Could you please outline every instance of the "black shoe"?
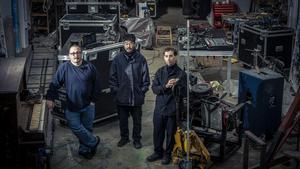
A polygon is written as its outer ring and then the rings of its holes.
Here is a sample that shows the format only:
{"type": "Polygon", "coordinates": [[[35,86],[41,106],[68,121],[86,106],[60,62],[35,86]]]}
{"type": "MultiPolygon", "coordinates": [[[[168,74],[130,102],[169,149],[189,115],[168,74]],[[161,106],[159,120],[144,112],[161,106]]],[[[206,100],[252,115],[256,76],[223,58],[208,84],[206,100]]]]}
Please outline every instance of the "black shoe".
{"type": "Polygon", "coordinates": [[[91,148],[91,154],[94,155],[95,155],[95,154],[97,150],[97,148],[100,142],[100,140],[99,136],[96,136],[97,141],[94,147],[91,148]]]}
{"type": "Polygon", "coordinates": [[[153,154],[147,157],[146,159],[148,162],[152,162],[162,159],[162,155],[156,154],[158,153],[153,153],[153,154]]]}
{"type": "Polygon", "coordinates": [[[86,159],[92,159],[94,155],[93,156],[92,152],[78,152],[78,154],[82,156],[86,159]]]}
{"type": "Polygon", "coordinates": [[[134,141],[133,144],[136,149],[138,149],[142,148],[142,145],[140,141],[134,141]]]}
{"type": "Polygon", "coordinates": [[[128,142],[129,144],[129,139],[122,139],[118,142],[117,146],[120,147],[121,147],[127,144],[128,142]]]}
{"type": "Polygon", "coordinates": [[[161,164],[166,165],[170,164],[171,160],[171,157],[167,155],[165,155],[161,161],[161,164]]]}

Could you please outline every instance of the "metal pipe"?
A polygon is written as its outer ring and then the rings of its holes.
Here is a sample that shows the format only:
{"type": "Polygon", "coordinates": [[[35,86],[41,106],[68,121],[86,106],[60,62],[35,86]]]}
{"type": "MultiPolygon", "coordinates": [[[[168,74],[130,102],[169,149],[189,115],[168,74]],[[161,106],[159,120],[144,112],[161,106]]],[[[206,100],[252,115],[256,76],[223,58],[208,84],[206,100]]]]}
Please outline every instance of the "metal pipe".
{"type": "Polygon", "coordinates": [[[190,165],[189,167],[189,159],[190,153],[189,155],[190,151],[189,153],[190,147],[190,139],[189,135],[190,129],[190,125],[189,120],[190,122],[189,115],[190,103],[189,86],[189,61],[190,53],[189,55],[190,49],[190,36],[189,38],[190,30],[190,22],[191,21],[187,20],[187,55],[186,60],[187,62],[186,66],[187,64],[187,71],[186,69],[187,77],[187,145],[188,149],[187,154],[187,169],[189,169],[190,165]]]}
{"type": "Polygon", "coordinates": [[[21,51],[20,47],[19,34],[19,24],[18,9],[18,5],[17,0],[12,0],[11,2],[12,6],[12,10],[13,24],[13,28],[15,36],[15,50],[18,55],[21,51]]]}

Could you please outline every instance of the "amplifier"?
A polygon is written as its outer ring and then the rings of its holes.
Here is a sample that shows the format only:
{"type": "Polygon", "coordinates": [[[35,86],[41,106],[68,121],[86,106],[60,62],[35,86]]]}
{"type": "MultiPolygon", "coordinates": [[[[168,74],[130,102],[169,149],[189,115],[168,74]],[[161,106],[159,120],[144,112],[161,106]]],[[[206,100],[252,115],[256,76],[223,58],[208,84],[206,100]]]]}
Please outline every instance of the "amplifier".
{"type": "Polygon", "coordinates": [[[246,104],[244,110],[243,114],[244,128],[249,130],[258,136],[264,135],[268,138],[271,138],[276,131],[281,121],[282,104],[283,90],[284,79],[281,75],[266,68],[262,68],[260,73],[257,73],[254,69],[248,70],[242,70],[239,74],[239,81],[238,102],[243,103],[247,101],[251,101],[251,104],[246,104]]]}
{"type": "MultiPolygon", "coordinates": [[[[238,46],[238,57],[240,61],[249,66],[253,66],[253,61],[254,57],[252,54],[254,49],[260,50],[260,54],[264,59],[272,58],[280,60],[284,63],[284,68],[289,68],[291,63],[291,59],[293,42],[293,35],[294,37],[293,29],[285,27],[268,27],[268,28],[256,25],[241,24],[240,26],[238,46]]],[[[258,59],[258,66],[265,66],[261,59],[258,59]]]]}

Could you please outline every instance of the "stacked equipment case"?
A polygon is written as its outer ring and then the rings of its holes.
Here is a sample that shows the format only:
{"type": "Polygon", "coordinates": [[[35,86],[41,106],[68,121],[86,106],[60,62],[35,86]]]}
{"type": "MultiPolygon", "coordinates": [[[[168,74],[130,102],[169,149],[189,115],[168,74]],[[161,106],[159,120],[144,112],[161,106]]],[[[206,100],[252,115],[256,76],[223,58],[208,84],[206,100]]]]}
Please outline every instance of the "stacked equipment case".
{"type": "MultiPolygon", "coordinates": [[[[249,66],[253,66],[253,61],[254,59],[253,52],[256,48],[259,52],[259,53],[263,59],[269,60],[270,58],[277,59],[284,63],[284,68],[289,68],[291,63],[291,59],[294,33],[292,29],[287,27],[277,26],[271,26],[259,24],[241,24],[240,27],[238,49],[238,56],[240,61],[249,66]]],[[[257,61],[259,68],[265,64],[260,57],[257,61]]]]}
{"type": "Polygon", "coordinates": [[[95,15],[89,14],[67,14],[61,18],[59,23],[59,27],[60,47],[63,47],[66,43],[66,42],[72,33],[94,33],[99,36],[97,37],[102,37],[101,41],[107,41],[113,43],[117,41],[118,41],[118,33],[117,15],[115,14],[99,14],[95,15]]]}
{"type": "Polygon", "coordinates": [[[62,17],[59,22],[59,48],[62,49],[66,42],[72,33],[94,33],[100,37],[105,37],[104,41],[112,41],[109,43],[114,43],[118,41],[118,35],[120,23],[120,2],[66,2],[66,10],[67,14],[62,17]]]}

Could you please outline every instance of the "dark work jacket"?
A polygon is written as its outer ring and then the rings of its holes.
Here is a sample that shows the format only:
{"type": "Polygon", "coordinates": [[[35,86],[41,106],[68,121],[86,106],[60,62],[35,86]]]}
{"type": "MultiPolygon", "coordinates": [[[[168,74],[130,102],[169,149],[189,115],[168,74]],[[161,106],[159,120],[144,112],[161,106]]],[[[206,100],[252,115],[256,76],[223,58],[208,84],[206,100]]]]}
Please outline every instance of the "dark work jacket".
{"type": "Polygon", "coordinates": [[[180,91],[180,93],[179,97],[181,98],[186,96],[186,89],[187,91],[186,84],[186,74],[183,70],[179,68],[177,64],[173,65],[171,71],[168,72],[168,66],[164,66],[159,69],[158,70],[155,75],[155,77],[152,84],[152,90],[155,95],[156,93],[156,100],[155,105],[154,114],[161,114],[167,116],[172,116],[176,115],[176,101],[171,88],[165,88],[165,86],[170,78],[179,78],[179,80],[176,85],[176,87],[178,87],[180,91]]]}
{"type": "Polygon", "coordinates": [[[113,61],[110,69],[110,73],[109,84],[112,91],[115,95],[117,105],[130,106],[141,106],[144,102],[145,93],[148,91],[150,83],[149,73],[148,66],[146,60],[143,55],[141,55],[138,51],[134,51],[131,57],[128,57],[125,52],[121,52],[115,57],[113,61]]]}

